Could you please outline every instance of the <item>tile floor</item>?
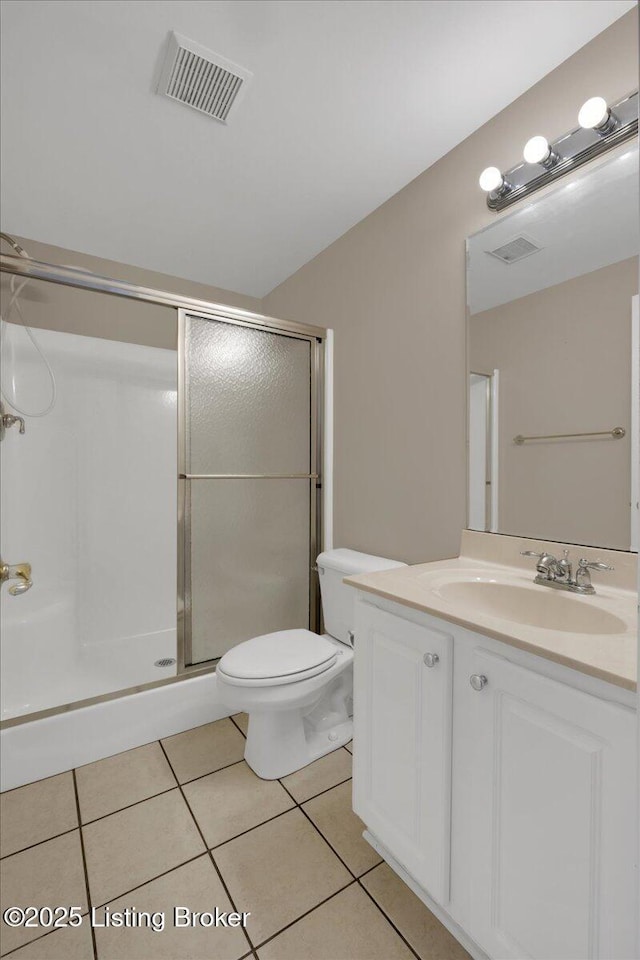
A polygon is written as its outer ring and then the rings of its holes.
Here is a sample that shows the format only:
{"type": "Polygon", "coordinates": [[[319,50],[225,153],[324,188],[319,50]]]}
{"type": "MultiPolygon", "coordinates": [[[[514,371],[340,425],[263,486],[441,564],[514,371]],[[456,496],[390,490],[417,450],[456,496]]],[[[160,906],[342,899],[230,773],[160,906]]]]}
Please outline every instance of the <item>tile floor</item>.
{"type": "Polygon", "coordinates": [[[261,781],[243,761],[246,717],[239,714],[8,792],[1,796],[0,895],[2,906],[78,906],[83,916],[82,926],[45,932],[44,927],[13,928],[1,923],[0,955],[17,960],[238,960],[418,960],[465,960],[467,953],[361,837],[363,825],[351,810],[351,758],[350,745],[279,781],[261,781]],[[173,927],[173,907],[186,906],[193,911],[251,911],[246,928],[173,927]],[[93,907],[99,921],[124,909],[166,913],[166,928],[98,926],[92,929],[86,915],[93,907]]]}

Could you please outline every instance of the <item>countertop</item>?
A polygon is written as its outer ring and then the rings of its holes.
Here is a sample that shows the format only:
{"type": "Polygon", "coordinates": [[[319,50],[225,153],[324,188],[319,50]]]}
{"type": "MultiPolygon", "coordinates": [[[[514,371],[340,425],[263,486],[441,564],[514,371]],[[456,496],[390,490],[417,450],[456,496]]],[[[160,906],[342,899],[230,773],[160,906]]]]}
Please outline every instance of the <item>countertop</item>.
{"type": "Polygon", "coordinates": [[[508,565],[468,556],[408,566],[345,578],[344,582],[353,587],[440,618],[630,690],[637,689],[637,593],[633,590],[604,584],[594,576],[595,596],[582,596],[533,584],[535,569],[523,569],[522,564],[508,565]],[[584,605],[595,604],[624,622],[619,632],[605,634],[577,633],[520,623],[478,610],[465,603],[442,596],[438,591],[450,577],[503,581],[538,592],[547,591],[549,595],[571,598],[570,602],[584,605]]]}

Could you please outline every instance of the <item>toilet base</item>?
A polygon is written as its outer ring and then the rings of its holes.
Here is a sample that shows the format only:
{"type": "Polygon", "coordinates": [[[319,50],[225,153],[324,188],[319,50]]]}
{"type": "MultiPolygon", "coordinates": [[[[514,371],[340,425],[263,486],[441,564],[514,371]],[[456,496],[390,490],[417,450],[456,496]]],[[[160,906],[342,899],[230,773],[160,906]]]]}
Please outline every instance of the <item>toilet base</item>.
{"type": "Polygon", "coordinates": [[[298,710],[288,711],[250,714],[245,754],[245,761],[259,777],[266,780],[279,779],[300,769],[327,754],[343,746],[353,738],[353,721],[348,717],[324,730],[310,729],[298,710]]]}

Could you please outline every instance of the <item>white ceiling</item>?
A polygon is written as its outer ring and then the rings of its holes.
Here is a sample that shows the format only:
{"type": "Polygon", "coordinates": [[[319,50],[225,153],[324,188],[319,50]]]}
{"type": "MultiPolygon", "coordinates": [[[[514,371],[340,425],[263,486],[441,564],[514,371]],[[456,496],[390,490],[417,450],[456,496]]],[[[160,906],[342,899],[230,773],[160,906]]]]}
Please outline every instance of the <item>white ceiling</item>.
{"type": "Polygon", "coordinates": [[[261,297],[632,7],[634,0],[437,0],[244,0],[232,2],[97,0],[5,0],[2,13],[3,229],[20,235],[261,297]],[[254,80],[228,127],[153,92],[167,36],[172,29],[254,72],[254,80]]]}
{"type": "Polygon", "coordinates": [[[638,222],[639,185],[638,176],[638,145],[635,143],[541,197],[533,195],[531,201],[519,204],[514,213],[502,218],[470,238],[467,283],[467,296],[470,314],[475,314],[637,255],[640,251],[640,226],[638,222]],[[530,240],[541,249],[521,260],[508,265],[488,253],[520,236],[530,240]]]}

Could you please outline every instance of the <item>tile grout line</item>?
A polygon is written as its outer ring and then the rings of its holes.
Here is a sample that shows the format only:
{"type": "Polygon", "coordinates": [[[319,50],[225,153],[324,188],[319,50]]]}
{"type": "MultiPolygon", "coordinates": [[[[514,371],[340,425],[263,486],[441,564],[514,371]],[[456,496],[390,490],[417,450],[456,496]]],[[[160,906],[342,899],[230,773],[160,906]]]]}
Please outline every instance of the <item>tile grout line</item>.
{"type": "Polygon", "coordinates": [[[370,867],[361,874],[357,878],[360,883],[363,877],[367,876],[373,871],[384,864],[386,862],[382,859],[377,863],[370,867]]]}
{"type": "MultiPolygon", "coordinates": [[[[6,952],[1,954],[1,960],[5,960],[5,958],[13,955],[17,952],[42,940],[56,932],[59,929],[67,929],[65,928],[52,928],[44,933],[6,952]]],[[[84,924],[84,918],[90,918],[90,914],[88,911],[81,914],[84,924]]]]}
{"type": "MultiPolygon", "coordinates": [[[[417,960],[423,960],[418,953],[412,946],[381,906],[361,882],[360,883],[360,878],[356,881],[360,887],[367,896],[396,933],[405,944],[417,960]]],[[[380,864],[375,865],[380,867],[380,864]]]]}
{"type": "MultiPolygon", "coordinates": [[[[78,826],[85,881],[87,899],[90,919],[92,909],[92,898],[90,889],[89,878],[82,825],[81,813],[77,783],[76,772],[74,767],[72,774],[78,821],[78,826]]],[[[90,928],[92,941],[94,960],[97,960],[97,946],[95,930],[90,920],[90,928]]]]}
{"type": "Polygon", "coordinates": [[[285,815],[295,809],[295,805],[289,807],[285,810],[237,834],[212,846],[207,848],[209,851],[213,851],[217,850],[231,842],[238,839],[255,830],[285,815]]]}
{"type": "MultiPolygon", "coordinates": [[[[207,849],[207,854],[226,894],[233,908],[236,913],[241,912],[237,910],[235,902],[231,894],[211,851],[207,849]]],[[[257,960],[258,960],[254,945],[246,927],[241,927],[250,948],[250,954],[257,960]]],[[[190,807],[188,807],[191,815],[199,830],[195,817],[190,807]]],[[[185,802],[188,804],[185,797],[185,802]]]]}
{"type": "Polygon", "coordinates": [[[35,780],[27,782],[11,788],[0,790],[0,796],[4,796],[33,785],[43,783],[48,780],[52,780],[57,777],[61,777],[67,774],[72,774],[75,768],[70,768],[45,777],[41,777],[35,780]]]}
{"type": "Polygon", "coordinates": [[[192,863],[202,857],[206,856],[207,851],[202,851],[196,855],[146,880],[124,892],[118,894],[99,904],[95,905],[96,910],[100,909],[140,889],[144,886],[164,877],[173,872],[183,867],[192,863]]]}
{"type": "Polygon", "coordinates": [[[292,798],[296,804],[300,806],[325,794],[339,786],[341,786],[352,780],[352,775],[351,775],[329,787],[323,789],[300,801],[295,800],[287,787],[280,780],[278,781],[292,798]]]}
{"type": "Polygon", "coordinates": [[[292,927],[301,920],[305,918],[347,889],[357,884],[357,880],[352,879],[347,883],[312,907],[304,912],[292,921],[281,928],[257,945],[256,950],[262,949],[265,945],[273,940],[292,927]]]}
{"type": "MultiPolygon", "coordinates": [[[[233,908],[234,912],[238,913],[234,900],[229,890],[210,850],[201,829],[185,795],[180,783],[178,787],[184,802],[196,828],[204,844],[206,853],[210,860],[226,894],[233,908]]],[[[243,932],[249,945],[251,954],[257,959],[254,946],[246,927],[242,927],[243,932]]],[[[158,741],[168,763],[177,780],[175,772],[162,742],[158,741]]]]}
{"type": "MultiPolygon", "coordinates": [[[[199,775],[188,780],[186,780],[181,783],[178,778],[172,767],[172,772],[176,780],[177,786],[184,786],[195,781],[203,779],[203,778],[230,768],[244,762],[244,757],[231,763],[199,775]]],[[[164,753],[164,748],[162,745],[161,741],[157,741],[160,743],[164,753]]],[[[165,758],[166,756],[168,761],[168,756],[165,752],[165,758]]]]}
{"type": "Polygon", "coordinates": [[[244,762],[244,755],[242,758],[220,767],[214,769],[203,774],[201,774],[188,780],[183,781],[181,785],[185,785],[204,778],[205,777],[228,769],[244,762]]]}
{"type": "Polygon", "coordinates": [[[247,736],[239,725],[234,718],[234,716],[230,716],[229,718],[245,739],[246,741],[247,736]]]}
{"type": "Polygon", "coordinates": [[[79,825],[69,829],[56,834],[14,851],[1,857],[0,860],[3,862],[9,858],[25,852],[50,841],[54,840],[73,832],[79,828],[79,825]]]}
{"type": "Polygon", "coordinates": [[[126,805],[113,810],[109,813],[105,814],[82,823],[82,826],[86,827],[92,825],[126,810],[130,810],[132,808],[148,801],[164,795],[176,789],[178,785],[176,785],[143,798],[126,805]]]}
{"type": "Polygon", "coordinates": [[[296,804],[296,806],[307,820],[313,827],[319,835],[329,847],[348,872],[353,879],[357,881],[357,878],[353,872],[333,846],[327,839],[303,808],[301,804],[297,803],[293,797],[282,783],[281,781],[278,781],[296,804]]]}

